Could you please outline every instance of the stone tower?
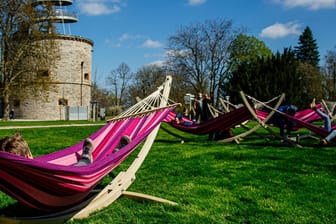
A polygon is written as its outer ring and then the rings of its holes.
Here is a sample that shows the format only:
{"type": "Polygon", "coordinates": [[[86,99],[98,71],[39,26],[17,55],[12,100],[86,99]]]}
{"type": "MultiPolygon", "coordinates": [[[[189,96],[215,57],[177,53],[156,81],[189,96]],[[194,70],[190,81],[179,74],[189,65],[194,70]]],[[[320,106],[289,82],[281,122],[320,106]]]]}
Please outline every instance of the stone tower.
{"type": "MultiPolygon", "coordinates": [[[[53,40],[58,45],[59,51],[59,57],[56,63],[40,72],[52,77],[54,88],[48,92],[48,99],[42,98],[41,99],[35,98],[21,100],[19,99],[12,99],[11,105],[14,110],[16,119],[49,120],[89,120],[91,112],[91,75],[92,53],[93,41],[85,38],[66,34],[64,29],[64,34],[57,35],[53,40]]],[[[31,0],[31,4],[35,7],[36,10],[40,10],[40,22],[44,23],[46,31],[50,28],[52,23],[59,23],[64,28],[66,23],[73,23],[78,21],[76,14],[65,10],[66,7],[72,5],[72,0],[31,0]]]]}

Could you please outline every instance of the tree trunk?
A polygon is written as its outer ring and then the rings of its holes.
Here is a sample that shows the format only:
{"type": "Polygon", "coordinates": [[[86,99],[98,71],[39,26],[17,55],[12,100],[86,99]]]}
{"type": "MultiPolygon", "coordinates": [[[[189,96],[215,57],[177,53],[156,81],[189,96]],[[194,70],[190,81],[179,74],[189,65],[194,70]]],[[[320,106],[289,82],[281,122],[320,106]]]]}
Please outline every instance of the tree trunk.
{"type": "Polygon", "coordinates": [[[10,107],[9,102],[9,95],[7,91],[4,91],[3,94],[3,102],[4,106],[3,111],[4,109],[3,114],[3,120],[7,120],[6,121],[9,119],[9,108],[10,110],[9,105],[10,107]]]}

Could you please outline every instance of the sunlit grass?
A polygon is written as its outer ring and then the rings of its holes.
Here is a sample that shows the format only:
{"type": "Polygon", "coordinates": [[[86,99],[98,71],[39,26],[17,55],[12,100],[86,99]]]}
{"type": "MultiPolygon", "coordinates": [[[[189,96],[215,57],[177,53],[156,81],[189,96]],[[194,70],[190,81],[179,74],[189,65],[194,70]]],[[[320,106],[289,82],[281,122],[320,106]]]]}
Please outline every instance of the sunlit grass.
{"type": "MultiPolygon", "coordinates": [[[[194,136],[181,133],[163,124],[173,131],[195,140],[182,144],[177,138],[167,134],[161,129],[146,159],[136,175],[136,180],[128,190],[152,195],[177,202],[178,206],[173,206],[147,201],[143,203],[122,197],[106,208],[93,214],[89,218],[72,221],[67,223],[333,223],[336,219],[336,164],[335,159],[336,151],[334,146],[319,148],[314,147],[318,140],[314,139],[306,139],[301,141],[303,147],[291,147],[281,144],[279,140],[271,140],[267,141],[255,135],[249,135],[238,144],[234,143],[219,143],[206,141],[207,136],[194,136]]],[[[100,126],[89,126],[87,127],[75,127],[40,129],[21,129],[22,133],[32,149],[34,155],[44,154],[76,143],[97,130],[100,126]]],[[[4,194],[0,194],[1,208],[15,202],[4,194]]],[[[110,175],[114,176],[121,170],[125,170],[132,161],[134,155],[110,175]]],[[[0,136],[14,133],[14,130],[0,130],[0,136]]],[[[258,132],[273,138],[261,128],[258,132]]],[[[104,182],[110,181],[107,177],[104,182]]]]}

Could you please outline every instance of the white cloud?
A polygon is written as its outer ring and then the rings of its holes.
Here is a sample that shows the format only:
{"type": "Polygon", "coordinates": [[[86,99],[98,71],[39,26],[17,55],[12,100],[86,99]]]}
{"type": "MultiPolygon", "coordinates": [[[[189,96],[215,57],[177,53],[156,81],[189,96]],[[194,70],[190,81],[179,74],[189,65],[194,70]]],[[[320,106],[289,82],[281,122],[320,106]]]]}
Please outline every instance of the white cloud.
{"type": "Polygon", "coordinates": [[[285,6],[286,7],[291,8],[300,7],[307,8],[311,10],[316,10],[324,8],[336,8],[336,0],[273,0],[274,2],[279,3],[285,6]]]}
{"type": "Polygon", "coordinates": [[[142,39],[147,38],[143,35],[133,35],[126,33],[122,34],[119,38],[119,41],[123,41],[135,39],[142,39]]]}
{"type": "Polygon", "coordinates": [[[166,63],[167,62],[160,60],[156,60],[158,61],[154,61],[146,65],[147,66],[151,66],[149,67],[153,66],[158,67],[163,67],[166,63]]]}
{"type": "Polygon", "coordinates": [[[193,6],[194,5],[198,5],[202,4],[206,2],[206,0],[188,0],[188,4],[193,6]]]}
{"type": "Polygon", "coordinates": [[[300,28],[300,24],[294,22],[290,22],[285,24],[280,23],[276,23],[263,29],[260,34],[261,37],[264,37],[273,39],[280,38],[293,34],[298,35],[301,33],[300,28]]]}
{"type": "Polygon", "coordinates": [[[93,16],[109,14],[117,13],[121,11],[121,6],[126,6],[119,0],[77,0],[77,5],[81,13],[93,16]]]}
{"type": "Polygon", "coordinates": [[[142,45],[142,47],[151,48],[158,48],[163,46],[163,44],[158,41],[154,41],[150,39],[146,40],[142,45]]]}

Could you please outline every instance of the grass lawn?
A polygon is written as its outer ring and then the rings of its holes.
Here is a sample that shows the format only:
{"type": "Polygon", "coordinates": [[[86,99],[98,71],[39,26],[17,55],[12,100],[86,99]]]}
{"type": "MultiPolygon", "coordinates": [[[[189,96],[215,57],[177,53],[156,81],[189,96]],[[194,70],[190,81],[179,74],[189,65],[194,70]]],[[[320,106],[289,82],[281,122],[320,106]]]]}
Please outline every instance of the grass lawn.
{"type": "MultiPolygon", "coordinates": [[[[317,139],[305,139],[301,141],[302,147],[291,147],[283,145],[277,140],[265,140],[256,135],[249,135],[238,144],[234,143],[225,143],[207,142],[207,136],[200,136],[184,135],[195,140],[181,144],[180,140],[168,134],[161,129],[145,161],[136,175],[136,180],[128,190],[148,194],[177,202],[177,207],[148,201],[140,202],[122,197],[106,208],[93,214],[88,218],[80,220],[69,221],[68,223],[191,223],[336,223],[336,150],[335,145],[321,148],[316,147],[317,139]]],[[[73,127],[24,129],[20,130],[24,137],[29,143],[34,155],[45,154],[74,144],[97,130],[101,126],[88,126],[86,127],[73,127]]],[[[132,161],[135,155],[133,155],[102,181],[107,182],[121,170],[125,170],[132,161]]],[[[0,212],[15,201],[4,194],[0,192],[0,212]]],[[[0,130],[0,137],[13,134],[15,129],[9,130],[0,130]]],[[[165,124],[163,125],[173,131],[183,134],[165,124]]],[[[268,135],[262,128],[257,132],[268,135]]]]}

